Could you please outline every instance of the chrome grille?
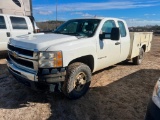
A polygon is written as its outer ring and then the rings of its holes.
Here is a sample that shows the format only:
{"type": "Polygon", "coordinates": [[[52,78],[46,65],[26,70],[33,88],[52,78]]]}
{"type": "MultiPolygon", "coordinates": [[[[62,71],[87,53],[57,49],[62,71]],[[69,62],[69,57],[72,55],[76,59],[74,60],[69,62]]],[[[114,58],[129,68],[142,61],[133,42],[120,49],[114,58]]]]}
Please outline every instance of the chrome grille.
{"type": "Polygon", "coordinates": [[[15,65],[23,69],[27,70],[31,72],[31,71],[34,72],[38,71],[38,56],[37,52],[36,52],[29,50],[18,47],[16,47],[12,45],[8,45],[8,49],[9,49],[8,53],[9,57],[13,62],[15,65]]]}
{"type": "Polygon", "coordinates": [[[34,67],[33,62],[24,60],[22,59],[16,58],[12,55],[10,53],[10,58],[15,62],[18,64],[22,65],[23,66],[28,67],[34,69],[34,67]]]}
{"type": "Polygon", "coordinates": [[[17,53],[22,54],[28,56],[33,57],[33,53],[35,53],[33,51],[22,49],[17,47],[11,46],[13,45],[8,45],[8,49],[17,53]]]}

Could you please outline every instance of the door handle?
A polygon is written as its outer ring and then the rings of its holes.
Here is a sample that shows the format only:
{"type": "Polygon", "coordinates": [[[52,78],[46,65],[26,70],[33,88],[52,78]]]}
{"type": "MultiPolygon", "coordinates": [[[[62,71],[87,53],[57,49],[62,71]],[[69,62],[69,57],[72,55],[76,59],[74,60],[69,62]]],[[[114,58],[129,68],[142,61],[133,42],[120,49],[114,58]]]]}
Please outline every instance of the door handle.
{"type": "Polygon", "coordinates": [[[120,42],[116,42],[115,45],[120,45],[121,43],[120,42]]]}
{"type": "Polygon", "coordinates": [[[31,32],[28,32],[28,34],[31,34],[31,32]]]}
{"type": "Polygon", "coordinates": [[[7,37],[11,37],[11,36],[10,32],[8,32],[6,33],[7,37]]]}

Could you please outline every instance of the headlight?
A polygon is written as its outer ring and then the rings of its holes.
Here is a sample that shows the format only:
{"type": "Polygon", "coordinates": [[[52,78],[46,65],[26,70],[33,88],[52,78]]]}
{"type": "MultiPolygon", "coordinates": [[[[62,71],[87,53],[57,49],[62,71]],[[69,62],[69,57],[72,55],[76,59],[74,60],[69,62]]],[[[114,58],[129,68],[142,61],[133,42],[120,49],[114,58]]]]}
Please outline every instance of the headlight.
{"type": "Polygon", "coordinates": [[[61,51],[54,52],[50,52],[46,51],[44,52],[40,52],[39,55],[39,68],[47,68],[58,67],[62,67],[63,66],[63,62],[62,53],[61,51]]]}
{"type": "Polygon", "coordinates": [[[156,84],[154,88],[153,94],[152,97],[153,102],[160,108],[160,79],[159,79],[156,84]]]}

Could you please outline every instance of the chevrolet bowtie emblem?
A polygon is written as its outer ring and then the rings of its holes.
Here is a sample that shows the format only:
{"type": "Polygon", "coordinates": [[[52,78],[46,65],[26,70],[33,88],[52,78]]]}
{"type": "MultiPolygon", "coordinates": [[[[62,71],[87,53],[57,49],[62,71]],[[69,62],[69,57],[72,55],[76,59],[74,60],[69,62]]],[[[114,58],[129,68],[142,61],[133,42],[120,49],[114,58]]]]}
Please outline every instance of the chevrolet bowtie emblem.
{"type": "Polygon", "coordinates": [[[18,59],[18,56],[16,52],[13,52],[13,54],[14,58],[18,59]]]}

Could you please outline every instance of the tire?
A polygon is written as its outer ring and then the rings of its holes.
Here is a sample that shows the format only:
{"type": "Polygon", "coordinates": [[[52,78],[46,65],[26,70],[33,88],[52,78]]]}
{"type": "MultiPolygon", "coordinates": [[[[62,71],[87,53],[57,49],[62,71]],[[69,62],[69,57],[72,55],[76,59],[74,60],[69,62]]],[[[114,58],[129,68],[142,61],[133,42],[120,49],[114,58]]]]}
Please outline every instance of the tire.
{"type": "Polygon", "coordinates": [[[69,66],[67,72],[66,79],[63,85],[62,90],[65,95],[70,99],[77,99],[81,97],[86,94],[86,93],[89,89],[90,84],[91,80],[91,72],[90,68],[86,65],[82,63],[78,62],[74,63],[70,65],[69,66]]]}
{"type": "Polygon", "coordinates": [[[139,55],[134,58],[133,59],[133,63],[136,65],[140,65],[142,63],[144,55],[144,50],[145,49],[141,48],[139,55]]]}
{"type": "Polygon", "coordinates": [[[123,61],[123,62],[121,63],[128,64],[130,60],[127,59],[123,61]]]}

